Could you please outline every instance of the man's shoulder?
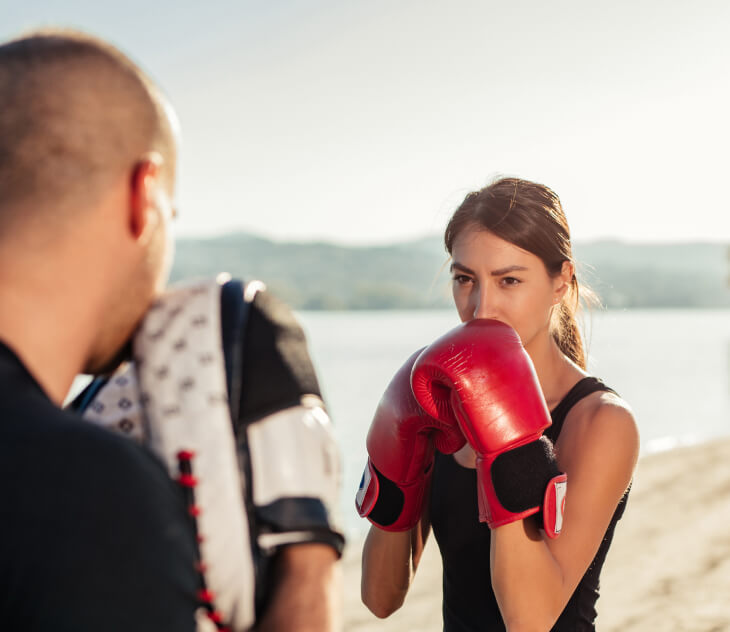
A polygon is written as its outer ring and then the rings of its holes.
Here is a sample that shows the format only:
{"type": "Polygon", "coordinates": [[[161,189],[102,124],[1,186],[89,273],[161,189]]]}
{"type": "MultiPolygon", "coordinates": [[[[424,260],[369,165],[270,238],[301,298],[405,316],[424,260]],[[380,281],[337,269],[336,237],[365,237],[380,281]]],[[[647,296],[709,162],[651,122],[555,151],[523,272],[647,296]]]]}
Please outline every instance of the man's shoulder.
{"type": "Polygon", "coordinates": [[[186,513],[183,495],[159,463],[133,442],[50,405],[28,414],[15,414],[11,430],[0,431],[0,491],[4,499],[0,512],[5,537],[0,549],[5,577],[15,594],[8,606],[13,613],[28,600],[38,599],[28,629],[47,629],[53,619],[60,629],[88,630],[107,620],[108,629],[152,629],[153,624],[167,630],[165,620],[175,621],[176,629],[191,629],[196,585],[194,534],[186,513]]]}
{"type": "Polygon", "coordinates": [[[81,419],[77,414],[59,408],[39,397],[24,398],[1,405],[3,423],[0,428],[0,470],[11,476],[1,486],[22,493],[23,488],[41,495],[63,495],[92,498],[103,506],[113,496],[118,503],[140,502],[151,495],[177,495],[173,484],[163,467],[152,455],[128,439],[81,419]]]}

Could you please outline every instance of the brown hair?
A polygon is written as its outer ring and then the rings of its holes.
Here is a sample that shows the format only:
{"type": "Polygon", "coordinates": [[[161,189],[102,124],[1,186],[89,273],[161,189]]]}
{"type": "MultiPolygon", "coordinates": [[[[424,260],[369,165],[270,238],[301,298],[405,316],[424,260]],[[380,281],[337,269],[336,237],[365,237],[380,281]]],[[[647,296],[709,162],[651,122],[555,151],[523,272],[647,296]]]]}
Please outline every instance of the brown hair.
{"type": "MultiPolygon", "coordinates": [[[[485,230],[510,243],[537,256],[542,260],[549,275],[554,277],[560,274],[564,261],[573,262],[569,228],[558,195],[546,186],[517,178],[502,178],[478,191],[469,193],[450,219],[444,237],[446,249],[451,255],[454,241],[459,233],[469,227],[485,230]]],[[[586,358],[576,318],[581,301],[581,288],[574,273],[570,283],[570,288],[553,314],[552,333],[561,351],[581,368],[585,368],[586,358]]],[[[592,296],[587,288],[583,288],[583,298],[592,296]]]]}

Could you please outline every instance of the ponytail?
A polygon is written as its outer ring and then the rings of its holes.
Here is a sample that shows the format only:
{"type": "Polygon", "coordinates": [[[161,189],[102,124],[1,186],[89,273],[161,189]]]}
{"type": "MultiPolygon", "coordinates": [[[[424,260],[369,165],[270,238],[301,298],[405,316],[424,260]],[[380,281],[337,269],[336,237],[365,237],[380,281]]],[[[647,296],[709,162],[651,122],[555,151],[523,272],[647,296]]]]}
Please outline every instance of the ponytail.
{"type": "Polygon", "coordinates": [[[586,369],[586,357],[583,342],[577,320],[577,315],[581,308],[583,303],[592,303],[596,302],[595,296],[589,288],[580,285],[575,275],[573,275],[568,292],[554,310],[551,325],[553,337],[562,353],[582,369],[586,369]]]}

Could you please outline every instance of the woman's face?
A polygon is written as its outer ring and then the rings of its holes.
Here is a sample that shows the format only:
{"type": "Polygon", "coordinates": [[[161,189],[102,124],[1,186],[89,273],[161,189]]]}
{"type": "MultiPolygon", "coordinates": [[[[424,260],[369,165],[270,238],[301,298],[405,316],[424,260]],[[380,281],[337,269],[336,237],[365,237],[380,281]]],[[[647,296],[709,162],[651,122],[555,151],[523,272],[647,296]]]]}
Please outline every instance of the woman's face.
{"type": "Polygon", "coordinates": [[[492,233],[476,227],[467,227],[458,234],[452,245],[452,288],[455,304],[462,322],[478,318],[494,319],[506,323],[516,330],[526,348],[540,332],[549,332],[551,310],[562,298],[568,288],[572,272],[572,264],[565,262],[561,275],[551,278],[540,258],[498,237],[492,233]]]}

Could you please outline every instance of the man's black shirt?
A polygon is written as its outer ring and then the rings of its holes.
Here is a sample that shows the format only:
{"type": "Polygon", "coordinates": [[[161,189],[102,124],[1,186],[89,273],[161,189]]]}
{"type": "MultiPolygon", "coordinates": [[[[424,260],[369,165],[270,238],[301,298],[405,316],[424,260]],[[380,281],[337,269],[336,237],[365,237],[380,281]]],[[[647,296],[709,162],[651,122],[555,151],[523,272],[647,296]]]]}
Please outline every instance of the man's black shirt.
{"type": "Polygon", "coordinates": [[[153,456],[129,440],[88,423],[54,405],[11,350],[0,341],[0,628],[12,630],[68,632],[131,631],[193,631],[198,577],[194,567],[195,541],[182,493],[153,456]]]}

